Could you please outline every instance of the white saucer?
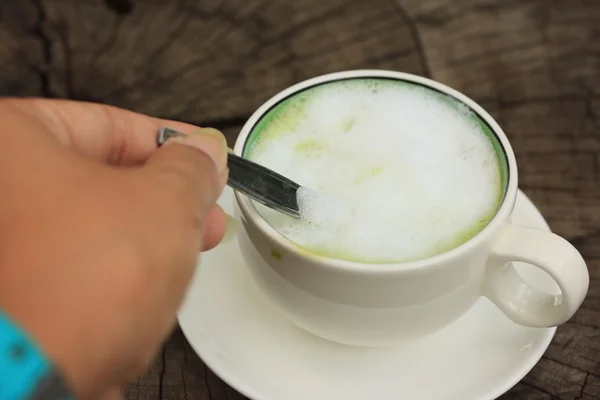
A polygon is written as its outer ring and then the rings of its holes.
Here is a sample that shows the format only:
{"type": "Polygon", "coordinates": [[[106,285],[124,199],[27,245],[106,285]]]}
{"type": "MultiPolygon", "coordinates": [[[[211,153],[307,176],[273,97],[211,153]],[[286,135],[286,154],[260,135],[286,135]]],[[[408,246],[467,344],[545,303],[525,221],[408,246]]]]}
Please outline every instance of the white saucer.
{"type": "MultiPolygon", "coordinates": [[[[192,348],[219,377],[244,395],[254,400],[454,400],[495,399],[522,379],[540,359],[555,333],[555,329],[537,329],[521,327],[510,321],[487,300],[482,298],[469,312],[447,328],[410,345],[396,348],[359,348],[329,342],[304,331],[287,321],[273,305],[256,289],[247,272],[236,239],[204,254],[199,268],[179,314],[179,323],[192,348]]],[[[512,220],[515,224],[549,229],[541,214],[524,194],[520,193],[512,220]]],[[[556,286],[547,277],[527,265],[518,265],[519,273],[538,288],[553,292],[556,286]]],[[[234,200],[231,189],[226,188],[219,202],[225,211],[232,213],[234,200]]]]}

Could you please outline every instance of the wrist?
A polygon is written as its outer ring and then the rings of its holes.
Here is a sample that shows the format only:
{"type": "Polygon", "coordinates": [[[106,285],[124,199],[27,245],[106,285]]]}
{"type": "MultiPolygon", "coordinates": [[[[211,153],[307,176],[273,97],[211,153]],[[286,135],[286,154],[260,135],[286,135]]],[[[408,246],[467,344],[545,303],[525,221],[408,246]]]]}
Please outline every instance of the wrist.
{"type": "Polygon", "coordinates": [[[0,398],[8,400],[32,400],[36,399],[61,400],[67,400],[73,398],[58,372],[32,338],[23,331],[20,326],[0,310],[0,383],[0,398]]]}

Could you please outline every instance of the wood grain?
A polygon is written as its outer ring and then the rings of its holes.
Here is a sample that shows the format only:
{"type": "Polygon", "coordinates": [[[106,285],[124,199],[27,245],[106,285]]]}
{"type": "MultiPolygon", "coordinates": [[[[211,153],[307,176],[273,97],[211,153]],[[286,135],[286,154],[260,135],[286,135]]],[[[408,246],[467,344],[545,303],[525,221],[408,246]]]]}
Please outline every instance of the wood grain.
{"type": "MultiPolygon", "coordinates": [[[[587,259],[592,279],[589,294],[577,315],[560,329],[541,362],[501,400],[538,399],[592,400],[600,398],[600,2],[589,0],[330,0],[263,1],[213,0],[134,1],[128,0],[26,0],[0,3],[0,95],[60,97],[103,102],[158,116],[222,128],[232,144],[242,124],[259,105],[280,90],[303,79],[332,71],[360,68],[387,68],[428,76],[456,88],[479,102],[496,118],[509,137],[518,159],[520,186],[545,215],[554,231],[570,240],[587,259]]],[[[193,352],[180,330],[176,330],[147,374],[125,391],[128,399],[171,399],[238,400],[243,398],[214,375],[193,352]]]]}
{"type": "Polygon", "coordinates": [[[369,66],[400,69],[421,73],[422,69],[408,28],[394,11],[393,4],[385,1],[371,3],[358,0],[335,0],[329,1],[307,0],[291,2],[271,1],[188,1],[184,0],[135,2],[131,13],[117,13],[100,1],[75,2],[52,0],[41,0],[47,13],[43,31],[52,39],[52,57],[53,63],[51,91],[53,95],[101,101],[155,115],[205,123],[242,122],[266,99],[282,89],[300,80],[325,72],[369,66]]]}

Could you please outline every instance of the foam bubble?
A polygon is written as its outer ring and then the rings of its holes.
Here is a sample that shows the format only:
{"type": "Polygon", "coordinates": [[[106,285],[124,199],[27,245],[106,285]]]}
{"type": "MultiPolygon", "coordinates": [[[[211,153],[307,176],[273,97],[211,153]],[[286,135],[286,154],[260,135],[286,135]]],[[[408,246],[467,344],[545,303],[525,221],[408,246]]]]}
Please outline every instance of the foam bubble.
{"type": "Polygon", "coordinates": [[[251,159],[289,177],[308,189],[299,189],[298,198],[302,219],[295,219],[257,204],[257,208],[266,221],[283,235],[300,245],[318,253],[343,259],[374,262],[411,261],[435,255],[461,244],[483,228],[494,214],[501,196],[501,179],[499,162],[493,146],[467,108],[456,104],[435,93],[422,88],[401,83],[369,81],[362,80],[328,84],[310,90],[284,104],[264,128],[250,150],[251,159]]]}

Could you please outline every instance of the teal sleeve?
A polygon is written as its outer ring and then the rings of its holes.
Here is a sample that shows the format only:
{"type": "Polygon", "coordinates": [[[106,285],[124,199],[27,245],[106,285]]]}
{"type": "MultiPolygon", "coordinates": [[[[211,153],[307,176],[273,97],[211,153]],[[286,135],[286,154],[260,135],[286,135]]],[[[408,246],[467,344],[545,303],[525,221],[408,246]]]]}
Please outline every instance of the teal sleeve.
{"type": "Polygon", "coordinates": [[[70,393],[63,380],[44,354],[33,340],[14,322],[0,310],[0,400],[70,400],[74,398],[70,393]]]}

